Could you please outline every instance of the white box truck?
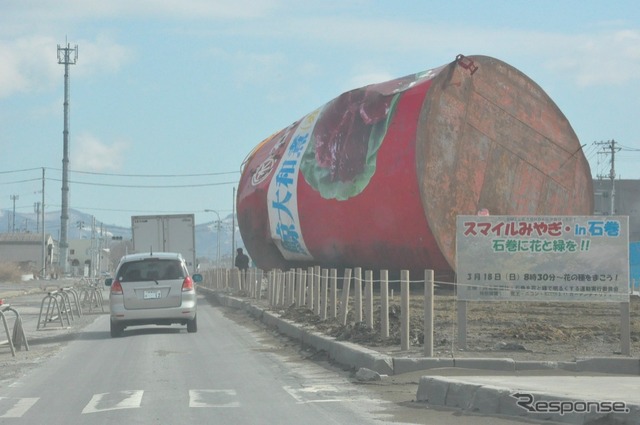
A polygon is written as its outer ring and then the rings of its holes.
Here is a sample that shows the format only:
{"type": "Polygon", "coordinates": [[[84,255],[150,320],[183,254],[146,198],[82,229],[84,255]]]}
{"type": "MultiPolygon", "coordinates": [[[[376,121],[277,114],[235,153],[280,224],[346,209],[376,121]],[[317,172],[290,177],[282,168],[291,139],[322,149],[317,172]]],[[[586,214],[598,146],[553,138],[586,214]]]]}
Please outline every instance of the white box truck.
{"type": "Polygon", "coordinates": [[[133,252],[137,253],[153,251],[154,252],[177,252],[181,254],[186,261],[190,274],[196,273],[197,269],[197,265],[195,247],[195,227],[194,214],[174,214],[172,215],[156,215],[132,216],[132,230],[133,252]]]}

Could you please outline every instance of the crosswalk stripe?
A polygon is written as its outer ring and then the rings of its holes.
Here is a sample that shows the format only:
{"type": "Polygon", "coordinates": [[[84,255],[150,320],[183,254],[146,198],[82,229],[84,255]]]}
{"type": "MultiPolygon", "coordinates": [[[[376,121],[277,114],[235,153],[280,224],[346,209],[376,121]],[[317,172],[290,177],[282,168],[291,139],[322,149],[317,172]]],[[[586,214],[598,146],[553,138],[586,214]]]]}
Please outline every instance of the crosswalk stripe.
{"type": "MultiPolygon", "coordinates": [[[[7,410],[4,414],[0,415],[0,418],[19,418],[37,402],[40,398],[19,398],[17,399],[11,399],[16,401],[11,408],[7,410]]],[[[9,399],[1,397],[0,399],[10,400],[9,399]]]]}
{"type": "Polygon", "coordinates": [[[234,401],[233,398],[237,397],[237,391],[230,389],[216,389],[212,390],[189,390],[189,407],[214,407],[218,408],[227,407],[240,407],[240,403],[238,401],[234,401]]]}
{"type": "Polygon", "coordinates": [[[284,386],[283,388],[289,395],[295,399],[298,404],[315,403],[340,402],[355,401],[366,399],[361,395],[357,394],[353,395],[346,393],[344,389],[335,385],[329,384],[322,384],[318,385],[310,385],[302,387],[298,387],[284,386]]]}
{"type": "MultiPolygon", "coordinates": [[[[319,380],[314,385],[288,386],[281,387],[299,404],[355,401],[365,399],[362,394],[346,393],[342,385],[335,385],[335,382],[323,382],[319,380]]],[[[124,390],[115,392],[94,394],[81,413],[86,414],[116,410],[140,408],[144,394],[144,390],[124,390]]],[[[237,391],[233,389],[191,389],[189,393],[189,408],[236,408],[241,406],[237,391]]],[[[12,398],[0,397],[0,418],[21,418],[40,398],[12,398]]]]}
{"type": "Polygon", "coordinates": [[[122,391],[110,393],[95,394],[82,412],[82,414],[92,413],[122,409],[139,408],[141,405],[142,398],[144,391],[139,390],[135,391],[122,391]]]}

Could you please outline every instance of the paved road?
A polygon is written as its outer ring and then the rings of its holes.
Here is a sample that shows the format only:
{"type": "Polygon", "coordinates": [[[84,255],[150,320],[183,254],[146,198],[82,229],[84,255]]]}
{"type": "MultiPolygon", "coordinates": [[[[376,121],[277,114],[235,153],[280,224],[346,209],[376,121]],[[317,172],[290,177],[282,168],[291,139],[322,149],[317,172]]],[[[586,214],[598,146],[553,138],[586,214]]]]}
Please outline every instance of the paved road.
{"type": "MultiPolygon", "coordinates": [[[[12,359],[5,345],[0,352],[5,373],[13,361],[22,362],[17,374],[0,377],[0,423],[23,424],[167,424],[190,423],[251,424],[274,423],[282,424],[381,423],[397,422],[427,424],[519,424],[524,422],[480,416],[459,416],[455,410],[434,410],[411,405],[417,386],[415,382],[381,389],[355,384],[348,374],[326,364],[303,359],[299,350],[280,337],[248,323],[239,324],[224,316],[225,310],[211,305],[201,296],[199,307],[199,331],[189,335],[183,327],[143,327],[127,329],[123,338],[111,339],[108,333],[108,314],[88,315],[84,323],[66,328],[41,331],[32,339],[31,351],[19,353],[18,359],[12,359]],[[57,354],[50,357],[44,351],[57,354]]],[[[27,326],[33,325],[40,294],[12,298],[12,304],[20,306],[27,316],[27,326]]]]}
{"type": "Polygon", "coordinates": [[[143,424],[211,423],[213,417],[217,423],[303,423],[316,424],[357,422],[367,423],[367,410],[376,405],[363,393],[348,386],[339,377],[326,375],[309,364],[290,365],[264,351],[255,337],[222,317],[220,312],[202,300],[199,318],[200,332],[190,335],[181,327],[163,328],[151,327],[128,330],[123,338],[111,339],[108,332],[108,317],[104,314],[82,330],[77,339],[44,365],[0,391],[0,419],[22,419],[16,423],[70,424],[93,424],[114,423],[143,424]]]}

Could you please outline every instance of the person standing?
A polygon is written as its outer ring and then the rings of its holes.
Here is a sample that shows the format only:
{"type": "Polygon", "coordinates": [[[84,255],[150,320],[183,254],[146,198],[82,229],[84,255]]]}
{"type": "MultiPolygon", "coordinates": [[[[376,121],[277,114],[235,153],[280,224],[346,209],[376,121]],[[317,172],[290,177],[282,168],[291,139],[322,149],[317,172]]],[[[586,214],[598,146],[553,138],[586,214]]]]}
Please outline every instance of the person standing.
{"type": "Polygon", "coordinates": [[[235,261],[235,266],[242,271],[246,271],[248,269],[249,265],[249,257],[245,254],[244,253],[242,248],[237,248],[237,253],[235,261]]]}

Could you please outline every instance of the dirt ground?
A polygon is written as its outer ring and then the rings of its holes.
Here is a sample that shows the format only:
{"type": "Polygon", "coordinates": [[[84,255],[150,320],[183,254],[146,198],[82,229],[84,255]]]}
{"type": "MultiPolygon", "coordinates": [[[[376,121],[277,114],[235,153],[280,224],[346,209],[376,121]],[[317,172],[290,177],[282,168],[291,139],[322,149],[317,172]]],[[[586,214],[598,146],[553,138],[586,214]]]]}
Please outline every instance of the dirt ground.
{"type": "MultiPolygon", "coordinates": [[[[507,357],[516,360],[568,361],[586,357],[606,357],[620,355],[621,348],[620,327],[620,304],[616,303],[520,302],[468,302],[467,339],[467,348],[457,347],[456,298],[449,290],[442,290],[435,294],[434,309],[434,357],[507,357]]],[[[349,341],[386,353],[407,356],[421,356],[423,352],[424,333],[423,328],[424,317],[423,298],[421,294],[412,294],[410,305],[410,351],[400,352],[400,300],[398,295],[390,300],[389,316],[390,338],[380,337],[380,310],[378,297],[374,302],[374,328],[370,329],[363,323],[354,323],[352,300],[346,327],[333,318],[323,321],[306,308],[271,309],[281,314],[286,319],[303,324],[339,340],[349,341]]],[[[631,356],[640,355],[640,297],[632,296],[631,301],[631,356]]]]}

